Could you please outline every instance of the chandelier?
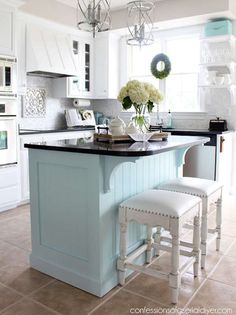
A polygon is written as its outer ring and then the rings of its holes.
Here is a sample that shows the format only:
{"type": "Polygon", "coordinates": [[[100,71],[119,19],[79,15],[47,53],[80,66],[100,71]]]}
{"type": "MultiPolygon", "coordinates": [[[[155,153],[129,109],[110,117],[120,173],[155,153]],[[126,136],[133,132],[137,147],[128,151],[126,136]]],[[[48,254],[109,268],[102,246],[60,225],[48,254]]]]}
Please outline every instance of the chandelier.
{"type": "Polygon", "coordinates": [[[152,29],[153,29],[152,14],[154,5],[153,1],[143,0],[135,0],[127,4],[128,18],[127,23],[128,29],[131,36],[132,37],[127,40],[127,44],[131,45],[140,46],[149,45],[154,42],[153,38],[152,29]]]}
{"type": "Polygon", "coordinates": [[[82,20],[78,22],[77,26],[81,30],[88,31],[93,33],[93,37],[95,37],[95,33],[109,30],[111,25],[110,10],[110,0],[77,0],[78,5],[78,9],[80,12],[82,16],[82,20]]]}

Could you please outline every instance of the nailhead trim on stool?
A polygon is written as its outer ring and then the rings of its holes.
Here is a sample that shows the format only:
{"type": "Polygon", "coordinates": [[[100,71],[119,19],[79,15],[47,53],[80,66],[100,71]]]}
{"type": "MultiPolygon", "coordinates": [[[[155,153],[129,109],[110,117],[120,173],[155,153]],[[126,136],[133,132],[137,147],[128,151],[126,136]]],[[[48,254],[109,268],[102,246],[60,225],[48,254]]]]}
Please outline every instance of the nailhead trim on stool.
{"type": "Polygon", "coordinates": [[[216,239],[216,250],[219,251],[220,249],[221,232],[222,220],[222,192],[223,186],[219,183],[215,181],[198,178],[188,177],[182,177],[167,182],[159,186],[158,189],[168,191],[178,192],[196,196],[200,197],[202,200],[202,212],[201,235],[201,251],[202,255],[201,260],[201,266],[204,270],[206,261],[207,249],[207,244],[212,240],[216,239]],[[210,211],[210,207],[212,203],[216,204],[216,228],[212,229],[208,229],[208,218],[210,211]],[[210,240],[208,234],[213,234],[213,236],[210,240]]]}
{"type": "Polygon", "coordinates": [[[186,272],[192,264],[194,268],[194,276],[198,276],[198,270],[200,251],[200,230],[201,198],[175,192],[152,190],[148,190],[133,197],[121,203],[119,210],[120,236],[120,254],[117,263],[117,268],[119,272],[119,283],[124,286],[126,273],[127,269],[135,270],[154,277],[168,280],[171,291],[171,303],[178,303],[178,293],[182,274],[186,272]],[[171,273],[165,273],[133,263],[134,260],[142,254],[146,252],[146,262],[151,263],[153,249],[156,249],[171,252],[171,273]],[[132,221],[147,225],[147,236],[146,243],[140,246],[127,256],[127,234],[128,224],[132,221]],[[189,243],[180,241],[180,235],[183,224],[192,219],[194,223],[193,242],[189,243]],[[152,235],[152,228],[159,226],[170,232],[172,238],[159,236],[161,237],[156,243],[152,235]],[[183,266],[179,266],[180,253],[190,258],[183,266]],[[180,246],[190,248],[193,250],[180,250],[180,246]]]}

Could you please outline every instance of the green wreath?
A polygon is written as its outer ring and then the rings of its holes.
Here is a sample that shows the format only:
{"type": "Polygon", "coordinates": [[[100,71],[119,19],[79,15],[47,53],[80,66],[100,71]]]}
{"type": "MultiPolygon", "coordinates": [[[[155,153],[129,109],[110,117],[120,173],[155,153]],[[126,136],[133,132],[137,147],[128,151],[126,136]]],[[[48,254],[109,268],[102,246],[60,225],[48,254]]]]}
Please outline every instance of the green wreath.
{"type": "Polygon", "coordinates": [[[167,55],[166,55],[162,53],[161,54],[157,54],[153,59],[151,63],[151,72],[153,76],[159,79],[163,79],[167,77],[169,74],[171,70],[171,63],[167,55]],[[160,72],[157,68],[157,64],[160,62],[163,62],[164,64],[164,69],[161,71],[160,72]]]}

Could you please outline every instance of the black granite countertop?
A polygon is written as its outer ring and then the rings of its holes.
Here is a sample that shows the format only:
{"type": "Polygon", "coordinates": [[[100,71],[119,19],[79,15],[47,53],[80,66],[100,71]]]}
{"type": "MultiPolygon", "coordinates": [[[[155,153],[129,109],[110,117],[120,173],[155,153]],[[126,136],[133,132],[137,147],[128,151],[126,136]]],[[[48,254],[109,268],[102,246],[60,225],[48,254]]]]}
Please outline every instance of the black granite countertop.
{"type": "Polygon", "coordinates": [[[26,135],[48,133],[52,133],[67,132],[78,131],[95,130],[95,126],[79,126],[77,127],[68,128],[56,129],[36,129],[19,129],[19,135],[26,135]]]}
{"type": "Polygon", "coordinates": [[[161,153],[190,146],[203,144],[209,141],[209,138],[205,137],[185,136],[169,136],[167,141],[134,142],[113,144],[97,142],[94,142],[90,139],[68,139],[56,141],[52,141],[39,143],[35,143],[25,144],[25,148],[44,150],[48,150],[70,152],[78,153],[97,154],[101,155],[122,156],[147,156],[161,153]]]}
{"type": "Polygon", "coordinates": [[[172,128],[163,128],[163,131],[170,132],[174,135],[189,135],[194,136],[205,135],[209,136],[214,135],[223,134],[231,132],[233,132],[232,130],[222,131],[213,131],[206,129],[201,129],[203,130],[197,129],[190,129],[172,128]]]}

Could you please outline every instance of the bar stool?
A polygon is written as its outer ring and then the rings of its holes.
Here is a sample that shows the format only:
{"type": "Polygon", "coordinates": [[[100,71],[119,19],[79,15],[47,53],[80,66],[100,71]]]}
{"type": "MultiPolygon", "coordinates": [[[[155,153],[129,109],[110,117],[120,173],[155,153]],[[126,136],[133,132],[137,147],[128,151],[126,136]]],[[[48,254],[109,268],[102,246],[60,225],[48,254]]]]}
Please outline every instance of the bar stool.
{"type": "Polygon", "coordinates": [[[198,270],[200,250],[200,230],[199,219],[201,211],[201,199],[199,198],[180,193],[166,191],[148,190],[133,197],[121,203],[119,209],[120,239],[120,254],[117,263],[117,268],[119,272],[119,283],[124,286],[126,273],[127,269],[135,270],[145,274],[169,281],[169,286],[171,289],[171,303],[178,303],[178,293],[182,274],[186,272],[192,264],[194,268],[194,276],[198,276],[198,270]],[[146,251],[146,262],[150,264],[152,257],[152,250],[157,248],[171,253],[171,273],[165,273],[149,268],[135,264],[133,261],[146,251]],[[127,230],[129,221],[134,221],[138,223],[147,225],[147,236],[146,243],[141,245],[127,256],[127,230]],[[180,241],[180,234],[182,226],[192,218],[194,222],[193,242],[189,243],[180,241]],[[160,243],[155,243],[152,236],[152,228],[159,226],[170,232],[171,237],[161,237],[160,243]],[[181,267],[179,264],[180,254],[190,258],[181,267]],[[180,250],[180,246],[185,246],[190,250],[180,250]]]}
{"type": "MultiPolygon", "coordinates": [[[[222,218],[222,192],[223,186],[219,183],[215,181],[198,178],[186,177],[177,178],[159,186],[158,189],[167,191],[178,192],[196,196],[200,197],[202,200],[202,212],[201,235],[201,268],[204,269],[207,252],[207,246],[212,240],[216,239],[216,250],[219,251],[220,249],[221,232],[222,218]],[[216,204],[216,228],[212,229],[208,229],[208,217],[211,212],[210,209],[212,204],[216,204]],[[209,239],[208,233],[214,236],[209,239]]],[[[189,225],[185,227],[192,228],[189,225]]],[[[157,238],[159,237],[157,234],[157,238]]]]}

